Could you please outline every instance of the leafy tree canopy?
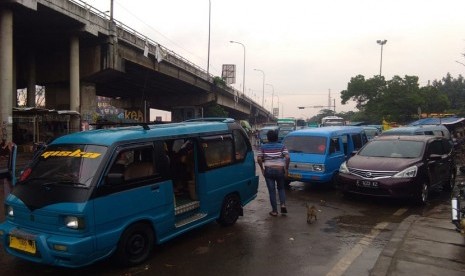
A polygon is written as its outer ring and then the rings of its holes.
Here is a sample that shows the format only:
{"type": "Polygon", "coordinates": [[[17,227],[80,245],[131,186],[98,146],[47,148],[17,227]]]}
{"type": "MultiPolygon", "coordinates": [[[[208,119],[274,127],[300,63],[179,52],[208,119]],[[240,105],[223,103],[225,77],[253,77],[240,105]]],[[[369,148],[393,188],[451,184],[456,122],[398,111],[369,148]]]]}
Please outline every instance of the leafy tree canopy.
{"type": "Polygon", "coordinates": [[[351,78],[346,90],[341,91],[341,104],[345,104],[350,100],[356,101],[356,108],[360,111],[350,114],[349,120],[354,121],[364,121],[372,123],[380,123],[384,119],[402,124],[407,123],[417,118],[419,110],[423,113],[448,113],[465,114],[465,79],[461,76],[455,79],[448,75],[439,81],[435,81],[431,84],[420,88],[418,76],[395,76],[390,80],[385,80],[383,76],[378,76],[368,79],[361,75],[351,78]]]}

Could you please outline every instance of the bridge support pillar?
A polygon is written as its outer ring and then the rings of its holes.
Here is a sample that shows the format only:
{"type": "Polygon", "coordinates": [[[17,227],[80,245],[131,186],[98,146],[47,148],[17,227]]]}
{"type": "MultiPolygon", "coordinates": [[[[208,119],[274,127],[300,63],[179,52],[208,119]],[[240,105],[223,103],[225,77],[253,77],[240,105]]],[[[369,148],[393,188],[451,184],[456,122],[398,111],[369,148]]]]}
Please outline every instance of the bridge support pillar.
{"type": "MultiPolygon", "coordinates": [[[[70,38],[70,98],[70,110],[80,112],[80,86],[79,63],[79,38],[76,34],[72,34],[70,38]]],[[[76,118],[71,121],[70,127],[72,131],[78,131],[80,127],[79,119],[76,118]]]]}
{"type": "Polygon", "coordinates": [[[28,58],[28,70],[27,97],[27,102],[26,106],[29,107],[35,107],[36,105],[36,57],[33,49],[29,49],[28,58]]]}
{"type": "Polygon", "coordinates": [[[97,102],[96,89],[95,84],[89,83],[82,83],[80,91],[81,107],[80,115],[81,119],[81,124],[86,124],[84,125],[96,123],[97,115],[96,111],[97,109],[97,102]]]}
{"type": "Polygon", "coordinates": [[[0,45],[0,109],[1,131],[1,135],[0,139],[4,139],[7,141],[12,141],[12,130],[13,118],[12,114],[13,100],[13,30],[13,11],[7,8],[2,8],[0,11],[0,38],[1,36],[0,45]]]}

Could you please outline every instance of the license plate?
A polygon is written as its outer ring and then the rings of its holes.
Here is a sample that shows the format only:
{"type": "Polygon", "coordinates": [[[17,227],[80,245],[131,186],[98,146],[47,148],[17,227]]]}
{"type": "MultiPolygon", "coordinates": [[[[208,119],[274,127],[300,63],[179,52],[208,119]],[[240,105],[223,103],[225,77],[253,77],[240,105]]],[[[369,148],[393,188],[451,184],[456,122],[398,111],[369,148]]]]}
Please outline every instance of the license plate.
{"type": "Polygon", "coordinates": [[[9,244],[10,248],[14,248],[15,249],[33,254],[37,253],[36,252],[36,246],[35,241],[13,236],[10,235],[9,238],[10,242],[9,244]]]}
{"type": "Polygon", "coordinates": [[[377,188],[378,188],[378,183],[377,181],[363,180],[357,180],[356,185],[359,187],[377,188]]]}
{"type": "Polygon", "coordinates": [[[289,173],[288,172],[288,177],[290,178],[297,179],[301,179],[302,177],[302,175],[301,174],[289,173]]]}

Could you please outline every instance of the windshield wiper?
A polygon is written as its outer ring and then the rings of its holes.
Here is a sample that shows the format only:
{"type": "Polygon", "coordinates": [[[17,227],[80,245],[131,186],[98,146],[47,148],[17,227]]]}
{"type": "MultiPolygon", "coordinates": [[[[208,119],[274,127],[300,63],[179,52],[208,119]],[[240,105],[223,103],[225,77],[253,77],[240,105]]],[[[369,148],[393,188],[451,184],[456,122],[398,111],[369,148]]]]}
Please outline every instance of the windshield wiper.
{"type": "Polygon", "coordinates": [[[34,177],[32,178],[27,178],[24,180],[18,182],[18,184],[23,184],[34,181],[46,180],[50,180],[50,178],[46,177],[34,177]]]}

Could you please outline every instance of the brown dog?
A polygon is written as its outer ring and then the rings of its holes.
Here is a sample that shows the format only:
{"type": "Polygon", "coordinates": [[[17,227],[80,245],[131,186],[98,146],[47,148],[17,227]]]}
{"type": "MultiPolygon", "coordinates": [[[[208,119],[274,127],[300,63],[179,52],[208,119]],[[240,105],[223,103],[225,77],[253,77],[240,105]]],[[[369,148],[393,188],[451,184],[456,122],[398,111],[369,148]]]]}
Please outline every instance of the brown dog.
{"type": "Polygon", "coordinates": [[[315,206],[310,204],[306,203],[307,213],[307,223],[312,223],[312,219],[317,220],[317,210],[315,206]]]}

